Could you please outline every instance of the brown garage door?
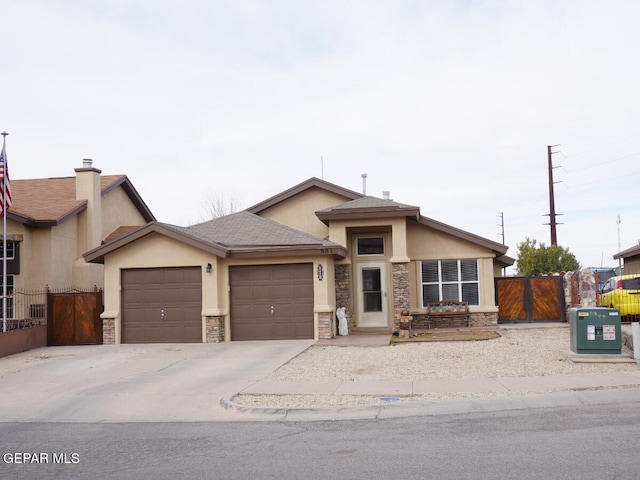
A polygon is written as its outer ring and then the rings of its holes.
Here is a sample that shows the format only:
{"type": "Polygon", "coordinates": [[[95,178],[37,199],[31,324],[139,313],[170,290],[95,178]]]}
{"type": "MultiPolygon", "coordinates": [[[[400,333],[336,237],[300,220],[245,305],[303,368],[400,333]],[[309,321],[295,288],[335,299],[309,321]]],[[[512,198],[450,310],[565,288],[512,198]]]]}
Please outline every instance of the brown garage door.
{"type": "Polygon", "coordinates": [[[201,270],[198,266],[188,268],[171,268],[131,269],[122,271],[122,343],[202,343],[201,297],[202,299],[201,270]]]}
{"type": "Polygon", "coordinates": [[[313,265],[305,264],[242,266],[230,267],[231,302],[231,340],[298,339],[310,339],[314,338],[313,289],[313,265]]]}

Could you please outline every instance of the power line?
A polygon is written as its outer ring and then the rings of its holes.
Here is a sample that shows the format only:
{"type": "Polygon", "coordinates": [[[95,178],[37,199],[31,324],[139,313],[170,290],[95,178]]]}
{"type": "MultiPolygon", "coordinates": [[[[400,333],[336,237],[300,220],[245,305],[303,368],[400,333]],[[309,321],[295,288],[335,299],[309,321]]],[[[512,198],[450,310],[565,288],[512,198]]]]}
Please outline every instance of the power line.
{"type": "MultiPolygon", "coordinates": [[[[599,166],[605,165],[621,160],[635,156],[640,154],[640,152],[634,152],[634,153],[626,155],[609,160],[602,162],[590,165],[584,167],[571,170],[562,169],[567,173],[573,173],[582,171],[590,169],[599,166]]],[[[570,157],[564,156],[566,159],[570,157]]],[[[563,152],[558,152],[561,153],[563,152]]]]}
{"type": "Polygon", "coordinates": [[[588,150],[583,151],[572,155],[567,156],[563,154],[566,158],[572,158],[578,156],[595,151],[608,146],[623,142],[624,141],[640,136],[640,133],[636,133],[636,134],[617,140],[604,144],[594,147],[588,150]]]}
{"type": "Polygon", "coordinates": [[[639,172],[629,173],[622,175],[601,179],[595,180],[587,183],[579,184],[573,187],[567,184],[567,188],[571,189],[576,188],[581,188],[592,185],[605,182],[609,182],[623,178],[629,177],[631,176],[640,175],[640,170],[639,172]]]}

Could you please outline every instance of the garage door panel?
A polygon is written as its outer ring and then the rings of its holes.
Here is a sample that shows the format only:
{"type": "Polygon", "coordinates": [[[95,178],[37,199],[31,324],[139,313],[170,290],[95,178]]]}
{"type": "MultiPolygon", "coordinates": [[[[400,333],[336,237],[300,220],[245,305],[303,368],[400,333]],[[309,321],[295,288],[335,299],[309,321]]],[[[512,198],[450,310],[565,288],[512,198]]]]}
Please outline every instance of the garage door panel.
{"type": "Polygon", "coordinates": [[[296,295],[295,294],[296,286],[289,283],[285,285],[275,284],[272,286],[273,292],[273,296],[280,299],[286,299],[296,295]]]}
{"type": "Polygon", "coordinates": [[[202,342],[202,304],[201,269],[197,267],[165,268],[123,270],[122,275],[122,343],[153,343],[202,342]]]}
{"type": "Polygon", "coordinates": [[[311,325],[307,323],[303,324],[295,324],[295,338],[300,339],[313,338],[314,333],[312,323],[311,325]]]}
{"type": "Polygon", "coordinates": [[[313,264],[300,264],[268,265],[230,267],[231,298],[231,340],[291,339],[298,338],[313,338],[313,264]],[[270,312],[273,305],[273,316],[270,312]]]}
{"type": "Polygon", "coordinates": [[[152,285],[163,284],[163,276],[164,274],[163,269],[145,269],[140,271],[142,275],[142,279],[137,281],[136,283],[141,284],[152,285]]]}

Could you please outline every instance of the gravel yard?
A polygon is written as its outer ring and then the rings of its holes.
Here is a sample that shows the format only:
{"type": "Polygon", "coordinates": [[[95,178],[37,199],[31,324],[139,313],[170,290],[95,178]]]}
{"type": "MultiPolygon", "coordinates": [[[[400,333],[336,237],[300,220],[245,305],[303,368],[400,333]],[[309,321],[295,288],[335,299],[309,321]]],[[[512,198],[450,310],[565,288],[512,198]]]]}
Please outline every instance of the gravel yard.
{"type": "MultiPolygon", "coordinates": [[[[565,353],[570,349],[568,328],[529,328],[525,329],[500,329],[501,338],[483,341],[410,343],[376,347],[346,346],[313,346],[274,372],[269,379],[277,381],[295,381],[334,380],[352,381],[365,380],[409,380],[490,377],[513,377],[636,371],[640,368],[637,364],[574,363],[566,359],[565,353]]],[[[263,405],[283,407],[380,403],[380,397],[343,395],[320,395],[316,396],[294,395],[281,396],[267,395],[240,395],[233,400],[239,403],[253,405],[263,405]]],[[[427,396],[413,396],[412,400],[455,397],[471,395],[431,394],[427,396]]],[[[631,353],[623,347],[623,353],[631,353]]]]}

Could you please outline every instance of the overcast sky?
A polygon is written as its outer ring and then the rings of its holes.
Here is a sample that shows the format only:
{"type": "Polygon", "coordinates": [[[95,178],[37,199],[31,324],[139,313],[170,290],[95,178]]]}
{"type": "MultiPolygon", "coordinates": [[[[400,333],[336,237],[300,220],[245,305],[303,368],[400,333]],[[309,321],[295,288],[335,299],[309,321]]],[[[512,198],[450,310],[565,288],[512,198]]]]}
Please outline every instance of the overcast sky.
{"type": "Polygon", "coordinates": [[[13,179],[71,176],[87,157],[106,174],[126,174],[160,221],[184,226],[201,218],[205,198],[217,192],[248,207],[314,176],[361,192],[363,173],[367,173],[367,194],[381,197],[386,189],[395,201],[420,206],[423,215],[502,243],[500,211],[510,255],[517,258],[516,244],[528,237],[550,244],[548,184],[547,145],[554,145],[555,197],[559,244],[569,248],[584,266],[617,265],[618,214],[621,250],[639,243],[640,234],[640,2],[633,0],[490,0],[358,1],[127,0],[3,0],[0,21],[0,130],[8,130],[7,147],[10,174],[13,179]]]}

